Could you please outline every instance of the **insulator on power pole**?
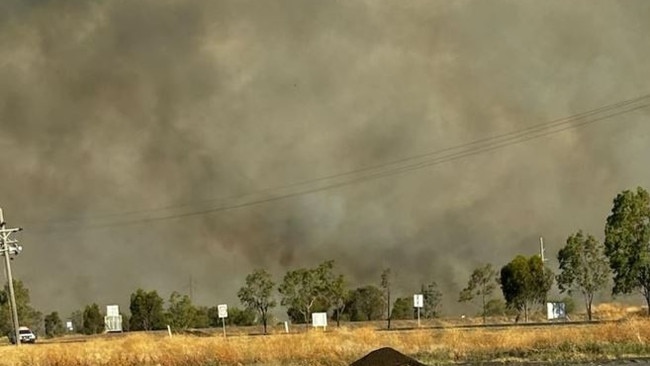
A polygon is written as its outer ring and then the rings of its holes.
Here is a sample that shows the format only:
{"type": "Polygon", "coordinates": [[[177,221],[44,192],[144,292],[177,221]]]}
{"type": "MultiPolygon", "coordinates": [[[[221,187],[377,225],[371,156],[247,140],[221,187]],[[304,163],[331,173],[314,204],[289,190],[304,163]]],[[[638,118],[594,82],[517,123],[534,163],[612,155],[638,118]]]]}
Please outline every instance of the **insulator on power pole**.
{"type": "Polygon", "coordinates": [[[12,233],[17,232],[22,230],[22,228],[13,228],[7,229],[3,214],[2,208],[0,208],[0,250],[5,259],[5,265],[8,283],[12,319],[15,343],[17,346],[21,343],[19,331],[19,325],[13,280],[10,262],[17,255],[22,251],[22,246],[17,245],[18,241],[9,239],[9,235],[12,233]]]}

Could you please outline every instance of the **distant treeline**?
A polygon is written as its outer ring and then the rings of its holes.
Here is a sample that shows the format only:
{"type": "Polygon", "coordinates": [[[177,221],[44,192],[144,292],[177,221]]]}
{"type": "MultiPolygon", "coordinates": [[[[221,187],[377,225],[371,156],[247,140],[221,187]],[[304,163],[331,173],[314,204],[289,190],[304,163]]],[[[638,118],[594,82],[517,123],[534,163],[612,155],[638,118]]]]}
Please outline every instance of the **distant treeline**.
{"type": "MultiPolygon", "coordinates": [[[[557,255],[560,273],[554,274],[544,263],[540,256],[516,256],[498,271],[490,264],[484,264],[473,270],[464,289],[458,295],[458,302],[478,302],[484,320],[495,315],[512,316],[517,320],[527,321],[531,312],[544,304],[554,283],[561,293],[580,295],[583,299],[588,321],[592,319],[592,307],[594,296],[605,289],[611,278],[613,294],[628,294],[639,290],[644,295],[646,303],[650,305],[650,196],[645,189],[639,187],[635,190],[625,190],[614,198],[611,212],[605,223],[605,237],[602,243],[592,235],[579,230],[569,236],[557,255]],[[495,297],[499,287],[503,297],[495,297]]],[[[278,284],[265,269],[256,269],[247,276],[237,294],[242,307],[229,307],[225,324],[241,326],[260,325],[264,333],[272,321],[268,312],[279,305],[286,307],[288,318],[294,323],[309,323],[313,312],[326,312],[337,325],[342,321],[386,320],[388,328],[392,319],[413,319],[417,314],[424,319],[439,317],[442,295],[435,281],[424,283],[415,292],[423,295],[422,308],[416,309],[412,298],[391,298],[392,276],[390,268],[383,269],[376,283],[351,289],[345,276],[335,271],[335,261],[328,260],[313,268],[301,268],[288,271],[278,284]]],[[[188,295],[173,292],[166,302],[155,290],[137,289],[130,297],[129,314],[122,314],[124,331],[165,329],[168,325],[176,330],[222,326],[222,322],[216,305],[212,307],[194,305],[188,295]]],[[[44,316],[30,305],[29,291],[20,280],[14,280],[17,312],[21,325],[26,325],[37,331],[44,331],[47,336],[57,336],[67,331],[57,311],[44,316]]],[[[98,305],[94,303],[70,314],[74,332],[90,334],[104,332],[104,318],[98,305]]],[[[11,331],[8,290],[6,284],[4,290],[0,291],[0,331],[8,335],[11,331]]]]}

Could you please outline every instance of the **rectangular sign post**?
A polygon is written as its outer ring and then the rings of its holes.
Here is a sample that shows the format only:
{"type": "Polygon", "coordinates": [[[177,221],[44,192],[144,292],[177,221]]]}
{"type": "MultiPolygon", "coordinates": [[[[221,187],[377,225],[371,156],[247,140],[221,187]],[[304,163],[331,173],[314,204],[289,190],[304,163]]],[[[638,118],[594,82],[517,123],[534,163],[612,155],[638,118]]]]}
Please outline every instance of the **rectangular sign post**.
{"type": "Polygon", "coordinates": [[[421,294],[415,294],[413,298],[414,300],[414,307],[417,308],[417,313],[418,329],[420,326],[420,310],[423,306],[423,295],[421,294]]]}
{"type": "Polygon", "coordinates": [[[226,337],[225,318],[227,318],[228,314],[227,308],[227,304],[221,304],[217,306],[218,311],[218,315],[222,320],[223,333],[224,337],[226,337]]]}
{"type": "Polygon", "coordinates": [[[104,318],[105,330],[108,332],[123,332],[122,323],[122,317],[119,312],[119,305],[106,305],[106,315],[104,318]]]}
{"type": "Polygon", "coordinates": [[[315,327],[323,327],[323,330],[326,330],[327,324],[327,313],[325,312],[319,312],[315,313],[312,313],[312,326],[315,327]]]}

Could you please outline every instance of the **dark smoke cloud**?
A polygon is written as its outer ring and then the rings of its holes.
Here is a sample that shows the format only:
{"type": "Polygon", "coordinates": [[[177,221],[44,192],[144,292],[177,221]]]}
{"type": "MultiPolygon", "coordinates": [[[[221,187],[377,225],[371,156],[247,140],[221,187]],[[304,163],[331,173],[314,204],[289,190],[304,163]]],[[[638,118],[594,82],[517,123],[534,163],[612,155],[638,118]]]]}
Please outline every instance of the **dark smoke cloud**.
{"type": "Polygon", "coordinates": [[[436,280],[442,287],[447,304],[453,304],[471,269],[487,261],[499,267],[518,254],[535,254],[539,235],[544,235],[552,258],[568,234],[581,228],[600,236],[612,197],[622,189],[650,185],[646,156],[650,156],[648,112],[634,112],[597,124],[413,172],[243,208],[190,217],[89,230],[103,214],[124,213],[116,217],[103,217],[99,222],[134,221],[201,210],[221,204],[217,200],[374,165],[526,127],[647,93],[650,4],[644,1],[420,1],[237,1],[4,1],[0,6],[0,144],[4,165],[0,186],[1,204],[10,223],[27,227],[20,237],[26,251],[14,262],[15,272],[32,291],[33,302],[45,311],[70,311],[91,302],[127,304],[129,294],[137,288],[187,291],[190,275],[195,283],[195,301],[206,305],[235,300],[236,290],[254,267],[268,268],[280,279],[284,271],[333,259],[354,285],[378,282],[382,267],[393,268],[401,295],[409,296],[421,283],[436,280]],[[189,207],[125,214],[129,212],[189,203],[189,207]]]}

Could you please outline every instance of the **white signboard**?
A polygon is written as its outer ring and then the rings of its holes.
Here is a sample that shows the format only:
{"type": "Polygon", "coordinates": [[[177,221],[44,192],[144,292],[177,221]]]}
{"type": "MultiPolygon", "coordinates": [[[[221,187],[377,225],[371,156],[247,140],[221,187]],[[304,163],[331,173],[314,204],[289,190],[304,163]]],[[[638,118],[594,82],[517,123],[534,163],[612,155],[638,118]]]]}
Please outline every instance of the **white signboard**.
{"type": "Polygon", "coordinates": [[[106,309],[106,316],[119,316],[119,306],[117,305],[107,305],[106,309]]]}
{"type": "Polygon", "coordinates": [[[414,300],[414,307],[419,308],[423,308],[423,295],[421,294],[415,294],[413,298],[414,300]]]}
{"type": "Polygon", "coordinates": [[[72,321],[66,321],[66,328],[68,331],[72,331],[74,330],[72,321]]]}
{"type": "Polygon", "coordinates": [[[547,305],[547,319],[550,320],[565,319],[566,317],[566,310],[565,303],[557,302],[548,302],[547,305]]]}
{"type": "Polygon", "coordinates": [[[324,327],[324,329],[327,325],[327,313],[325,312],[319,312],[317,313],[312,313],[312,326],[315,327],[324,327]]]}
{"type": "Polygon", "coordinates": [[[223,319],[228,317],[227,304],[221,304],[217,306],[218,312],[218,317],[223,319]]]}
{"type": "Polygon", "coordinates": [[[122,318],[121,314],[116,316],[105,316],[104,319],[104,323],[106,332],[121,332],[123,331],[122,324],[122,318]]]}

